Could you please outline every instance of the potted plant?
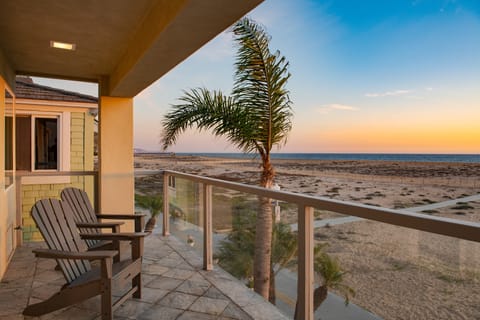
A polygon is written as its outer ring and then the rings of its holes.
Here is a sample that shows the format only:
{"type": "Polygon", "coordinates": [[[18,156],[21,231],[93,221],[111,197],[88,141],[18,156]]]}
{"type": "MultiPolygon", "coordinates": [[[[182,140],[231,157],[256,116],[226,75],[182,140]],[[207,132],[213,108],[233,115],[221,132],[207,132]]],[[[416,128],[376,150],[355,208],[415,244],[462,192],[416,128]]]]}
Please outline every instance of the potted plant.
{"type": "Polygon", "coordinates": [[[145,195],[135,194],[135,200],[136,206],[144,209],[149,210],[151,215],[145,226],[145,232],[152,232],[156,225],[157,217],[160,213],[163,206],[163,200],[162,196],[158,195],[145,195]]]}

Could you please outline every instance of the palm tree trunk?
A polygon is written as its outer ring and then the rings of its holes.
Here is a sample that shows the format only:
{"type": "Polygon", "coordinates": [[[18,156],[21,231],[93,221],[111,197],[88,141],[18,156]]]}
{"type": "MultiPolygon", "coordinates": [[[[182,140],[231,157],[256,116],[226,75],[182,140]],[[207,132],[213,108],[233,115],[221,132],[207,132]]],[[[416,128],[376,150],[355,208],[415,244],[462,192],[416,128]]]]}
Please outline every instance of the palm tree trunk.
{"type": "MultiPolygon", "coordinates": [[[[271,203],[271,199],[262,197],[260,200],[261,206],[257,216],[257,220],[255,237],[254,266],[254,291],[261,295],[266,299],[269,300],[270,284],[271,258],[273,220],[271,203]]],[[[268,155],[263,158],[263,169],[261,179],[261,184],[263,187],[270,188],[273,183],[274,171],[268,155]]]]}
{"type": "Polygon", "coordinates": [[[270,273],[272,234],[272,211],[269,198],[261,198],[261,207],[257,216],[257,220],[255,237],[254,264],[254,290],[268,300],[269,298],[270,273]]]}
{"type": "Polygon", "coordinates": [[[156,224],[156,217],[151,217],[147,222],[145,226],[144,232],[151,233],[153,230],[156,224]]]}
{"type": "Polygon", "coordinates": [[[316,311],[325,300],[327,298],[328,292],[328,287],[325,285],[324,285],[317,287],[314,291],[314,311],[316,311]]]}
{"type": "Polygon", "coordinates": [[[273,268],[273,264],[271,265],[270,274],[270,278],[269,297],[269,302],[275,305],[276,305],[276,296],[275,289],[276,291],[275,277],[275,273],[273,268]]]}
{"type": "MultiPolygon", "coordinates": [[[[328,287],[325,285],[324,285],[317,287],[314,291],[314,312],[316,311],[325,300],[327,298],[328,292],[328,287]]],[[[294,319],[297,320],[298,310],[298,301],[297,301],[295,309],[294,319]]]]}

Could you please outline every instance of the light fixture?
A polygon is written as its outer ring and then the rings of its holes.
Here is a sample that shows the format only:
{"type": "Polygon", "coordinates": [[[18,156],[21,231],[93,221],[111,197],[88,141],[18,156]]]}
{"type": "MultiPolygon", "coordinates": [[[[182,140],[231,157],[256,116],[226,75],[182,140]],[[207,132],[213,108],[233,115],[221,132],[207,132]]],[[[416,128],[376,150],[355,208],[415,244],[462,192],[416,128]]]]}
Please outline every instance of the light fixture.
{"type": "Polygon", "coordinates": [[[55,48],[67,50],[75,50],[76,46],[75,44],[62,42],[56,41],[50,41],[50,47],[55,48]]]}

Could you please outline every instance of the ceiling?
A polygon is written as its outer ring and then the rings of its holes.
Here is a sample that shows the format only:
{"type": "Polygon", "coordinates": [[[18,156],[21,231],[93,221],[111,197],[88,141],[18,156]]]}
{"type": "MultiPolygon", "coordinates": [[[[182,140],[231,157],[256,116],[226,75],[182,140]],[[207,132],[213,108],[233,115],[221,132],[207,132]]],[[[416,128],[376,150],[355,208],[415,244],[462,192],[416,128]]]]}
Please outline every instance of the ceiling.
{"type": "Polygon", "coordinates": [[[39,76],[100,82],[102,95],[132,97],[140,92],[264,0],[98,0],[44,0],[40,1],[22,0],[2,0],[0,15],[0,55],[14,73],[39,76]],[[76,44],[76,49],[72,51],[50,48],[51,40],[76,44]]]}

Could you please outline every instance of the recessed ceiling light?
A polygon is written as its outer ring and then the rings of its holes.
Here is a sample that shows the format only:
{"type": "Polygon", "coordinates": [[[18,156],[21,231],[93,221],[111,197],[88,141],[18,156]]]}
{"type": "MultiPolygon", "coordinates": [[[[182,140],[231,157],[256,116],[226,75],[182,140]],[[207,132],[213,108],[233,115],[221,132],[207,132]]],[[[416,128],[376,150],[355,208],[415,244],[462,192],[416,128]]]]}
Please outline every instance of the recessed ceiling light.
{"type": "Polygon", "coordinates": [[[75,44],[68,43],[56,41],[50,41],[50,47],[55,48],[67,50],[75,50],[76,46],[75,44]]]}

